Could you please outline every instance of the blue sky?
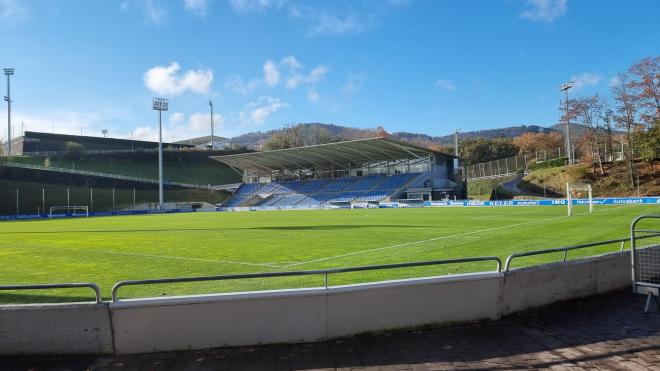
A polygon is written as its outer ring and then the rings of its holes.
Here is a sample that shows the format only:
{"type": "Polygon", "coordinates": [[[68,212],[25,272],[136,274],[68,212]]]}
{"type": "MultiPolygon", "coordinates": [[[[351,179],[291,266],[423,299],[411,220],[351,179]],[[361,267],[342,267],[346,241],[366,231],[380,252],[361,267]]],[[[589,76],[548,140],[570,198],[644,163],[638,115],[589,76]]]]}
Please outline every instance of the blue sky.
{"type": "MultiPolygon", "coordinates": [[[[217,135],[229,136],[301,122],[326,122],[366,128],[382,125],[389,131],[410,131],[444,136],[458,127],[464,131],[525,124],[552,125],[558,119],[559,84],[572,78],[578,83],[572,94],[607,93],[609,81],[637,60],[660,53],[659,1],[519,0],[466,1],[396,0],[367,1],[213,0],[142,0],[108,1],[68,0],[56,1],[0,0],[0,65],[17,70],[12,79],[13,121],[18,131],[22,121],[26,130],[97,135],[107,128],[113,137],[156,138],[158,116],[150,109],[153,95],[170,98],[170,110],[164,115],[165,140],[180,139],[209,133],[209,99],[214,100],[217,135]]],[[[0,127],[6,127],[6,104],[2,104],[0,127]]]]}

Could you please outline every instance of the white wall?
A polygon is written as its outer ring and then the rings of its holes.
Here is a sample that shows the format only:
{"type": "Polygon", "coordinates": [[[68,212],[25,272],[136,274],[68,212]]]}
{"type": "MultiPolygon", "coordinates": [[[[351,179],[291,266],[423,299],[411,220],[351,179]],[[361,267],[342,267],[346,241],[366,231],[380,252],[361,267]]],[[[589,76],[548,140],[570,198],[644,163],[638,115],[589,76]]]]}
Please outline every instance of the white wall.
{"type": "Polygon", "coordinates": [[[48,304],[46,305],[22,305],[0,306],[0,355],[35,354],[87,354],[112,353],[112,334],[107,304],[48,304]]]}
{"type": "Polygon", "coordinates": [[[247,345],[263,343],[284,343],[321,340],[364,332],[416,326],[431,323],[443,323],[498,318],[498,295],[502,274],[488,273],[385,282],[316,289],[294,290],[143,300],[122,301],[110,305],[115,335],[115,351],[120,354],[181,349],[247,345]]]}
{"type": "Polygon", "coordinates": [[[629,254],[614,253],[580,260],[517,269],[504,273],[480,273],[372,283],[323,288],[130,300],[123,300],[116,303],[0,306],[0,355],[48,353],[113,353],[124,354],[182,349],[313,341],[356,334],[432,324],[446,324],[496,319],[502,316],[531,308],[626,287],[631,284],[629,254]]]}
{"type": "Polygon", "coordinates": [[[626,287],[632,285],[630,256],[628,252],[617,252],[578,260],[548,264],[512,270],[505,274],[502,296],[502,314],[506,315],[516,312],[557,302],[593,295],[626,287]]]}

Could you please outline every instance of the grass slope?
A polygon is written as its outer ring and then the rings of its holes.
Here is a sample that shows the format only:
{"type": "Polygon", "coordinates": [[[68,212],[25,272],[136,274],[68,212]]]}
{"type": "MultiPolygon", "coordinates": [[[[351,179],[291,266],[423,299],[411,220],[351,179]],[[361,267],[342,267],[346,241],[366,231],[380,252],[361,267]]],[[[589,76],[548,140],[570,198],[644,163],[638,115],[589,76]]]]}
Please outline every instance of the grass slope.
{"type": "MultiPolygon", "coordinates": [[[[112,285],[120,280],[328,268],[477,256],[494,255],[504,259],[510,253],[628,236],[629,225],[634,216],[658,210],[657,206],[628,206],[598,207],[595,214],[580,214],[585,209],[577,208],[578,215],[568,218],[564,207],[445,208],[289,211],[226,213],[201,213],[93,218],[1,223],[0,234],[4,242],[0,247],[0,283],[14,284],[92,281],[101,285],[105,299],[109,297],[112,285]]],[[[322,286],[323,276],[130,287],[122,289],[120,297],[156,296],[295,287],[322,286]]],[[[408,277],[495,269],[491,262],[332,275],[329,280],[330,285],[408,277]]],[[[47,292],[0,292],[0,302],[58,301],[88,299],[90,294],[80,290],[52,290],[47,292]]],[[[517,266],[560,259],[560,253],[518,260],[517,266]]],[[[617,245],[569,253],[569,258],[616,250],[617,245]]]]}
{"type": "MultiPolygon", "coordinates": [[[[237,173],[227,166],[214,160],[207,159],[199,162],[187,162],[165,161],[163,172],[165,180],[168,181],[197,184],[223,184],[240,182],[241,178],[237,173]]],[[[110,157],[101,159],[83,159],[73,162],[60,157],[53,157],[49,159],[51,167],[84,170],[151,179],[158,179],[158,166],[156,161],[126,159],[114,159],[110,157]]],[[[11,161],[45,166],[45,159],[41,157],[13,157],[11,161]]]]}
{"type": "MultiPolygon", "coordinates": [[[[605,174],[601,175],[599,170],[587,165],[580,165],[559,167],[535,170],[525,177],[519,187],[536,194],[543,195],[544,186],[549,196],[560,197],[565,196],[565,187],[567,182],[574,184],[592,184],[594,196],[599,197],[637,196],[637,188],[630,186],[627,163],[621,162],[604,165],[605,174]]],[[[648,162],[638,162],[634,165],[639,176],[640,190],[641,195],[655,196],[660,194],[660,178],[648,162]]]]}

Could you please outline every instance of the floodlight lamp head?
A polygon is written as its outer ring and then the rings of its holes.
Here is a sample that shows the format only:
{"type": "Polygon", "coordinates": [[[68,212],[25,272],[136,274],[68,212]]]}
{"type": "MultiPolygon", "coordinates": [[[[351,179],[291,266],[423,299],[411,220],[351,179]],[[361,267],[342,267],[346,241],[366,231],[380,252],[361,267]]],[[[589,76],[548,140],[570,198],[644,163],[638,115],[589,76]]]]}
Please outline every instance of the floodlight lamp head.
{"type": "Polygon", "coordinates": [[[168,110],[168,99],[164,98],[154,98],[152,102],[152,106],[153,110],[166,111],[168,110]]]}
{"type": "Polygon", "coordinates": [[[4,68],[3,71],[4,69],[4,74],[8,76],[13,75],[14,73],[14,68],[4,68]]]}
{"type": "Polygon", "coordinates": [[[560,84],[560,91],[566,91],[572,88],[574,84],[574,81],[570,81],[565,83],[564,82],[561,86],[560,84]]]}
{"type": "Polygon", "coordinates": [[[209,104],[211,108],[213,108],[213,104],[211,100],[209,100],[209,104]]]}

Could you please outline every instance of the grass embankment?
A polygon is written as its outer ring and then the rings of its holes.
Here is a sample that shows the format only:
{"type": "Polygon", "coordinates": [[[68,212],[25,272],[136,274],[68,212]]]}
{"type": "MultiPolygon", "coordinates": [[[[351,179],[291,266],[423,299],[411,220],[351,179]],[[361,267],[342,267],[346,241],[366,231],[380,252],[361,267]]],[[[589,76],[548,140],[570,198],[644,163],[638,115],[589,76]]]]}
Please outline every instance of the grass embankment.
{"type": "MultiPolygon", "coordinates": [[[[89,187],[51,184],[46,184],[38,182],[25,182],[0,180],[0,215],[13,215],[17,212],[16,192],[18,188],[18,214],[30,214],[43,213],[42,190],[45,191],[45,210],[48,211],[51,206],[60,206],[67,205],[67,188],[69,192],[69,205],[82,206],[89,206],[91,211],[105,211],[120,210],[133,206],[133,200],[134,193],[132,188],[115,188],[115,202],[113,208],[112,188],[94,187],[91,196],[89,187]]],[[[185,189],[170,190],[166,188],[164,192],[165,202],[208,202],[212,204],[218,203],[225,199],[227,194],[223,192],[215,192],[207,190],[185,189]]],[[[145,203],[153,203],[158,201],[158,194],[157,185],[151,185],[148,189],[135,189],[135,200],[136,204],[145,203]]]]}
{"type": "Polygon", "coordinates": [[[498,187],[501,183],[512,180],[516,177],[514,176],[500,178],[488,179],[471,180],[467,181],[467,188],[468,198],[472,199],[485,200],[489,200],[492,198],[494,199],[503,195],[498,192],[494,192],[498,187]]]}
{"type": "MultiPolygon", "coordinates": [[[[594,197],[638,196],[637,182],[635,178],[635,187],[631,186],[628,170],[628,164],[623,162],[616,162],[612,164],[604,165],[605,175],[601,174],[599,168],[583,164],[536,170],[524,178],[519,187],[535,194],[543,195],[544,186],[548,196],[565,196],[566,183],[577,184],[592,184],[594,197]]],[[[639,176],[639,195],[655,196],[660,195],[660,177],[658,173],[654,173],[651,165],[646,162],[637,162],[634,169],[639,176]]]]}
{"type": "MultiPolygon", "coordinates": [[[[74,282],[94,282],[100,284],[105,298],[109,297],[112,285],[119,280],[316,269],[493,255],[505,259],[510,253],[617,238],[627,237],[630,222],[635,216],[657,210],[657,206],[598,206],[594,214],[585,214],[585,207],[575,207],[576,215],[567,217],[563,206],[529,207],[455,208],[274,211],[229,213],[196,213],[8,222],[0,223],[0,234],[4,242],[0,247],[0,282],[7,284],[74,282]]],[[[120,298],[301,287],[318,287],[323,285],[323,275],[301,277],[128,287],[121,289],[120,298]]],[[[494,262],[486,262],[330,275],[329,285],[496,269],[494,262]]],[[[91,292],[83,290],[52,290],[44,291],[0,292],[0,302],[89,300],[91,292]]],[[[560,260],[560,253],[530,257],[514,261],[514,267],[560,260]]],[[[609,246],[569,252],[568,259],[619,249],[618,243],[609,246]]]]}
{"type": "MultiPolygon", "coordinates": [[[[67,160],[62,157],[11,157],[10,161],[37,165],[99,172],[151,179],[158,179],[158,165],[156,161],[136,159],[119,159],[105,156],[96,158],[85,158],[75,161],[67,160]]],[[[219,184],[236,183],[241,181],[240,177],[234,170],[219,162],[209,159],[204,159],[200,161],[164,161],[163,175],[166,181],[206,185],[207,184],[219,184]]]]}

